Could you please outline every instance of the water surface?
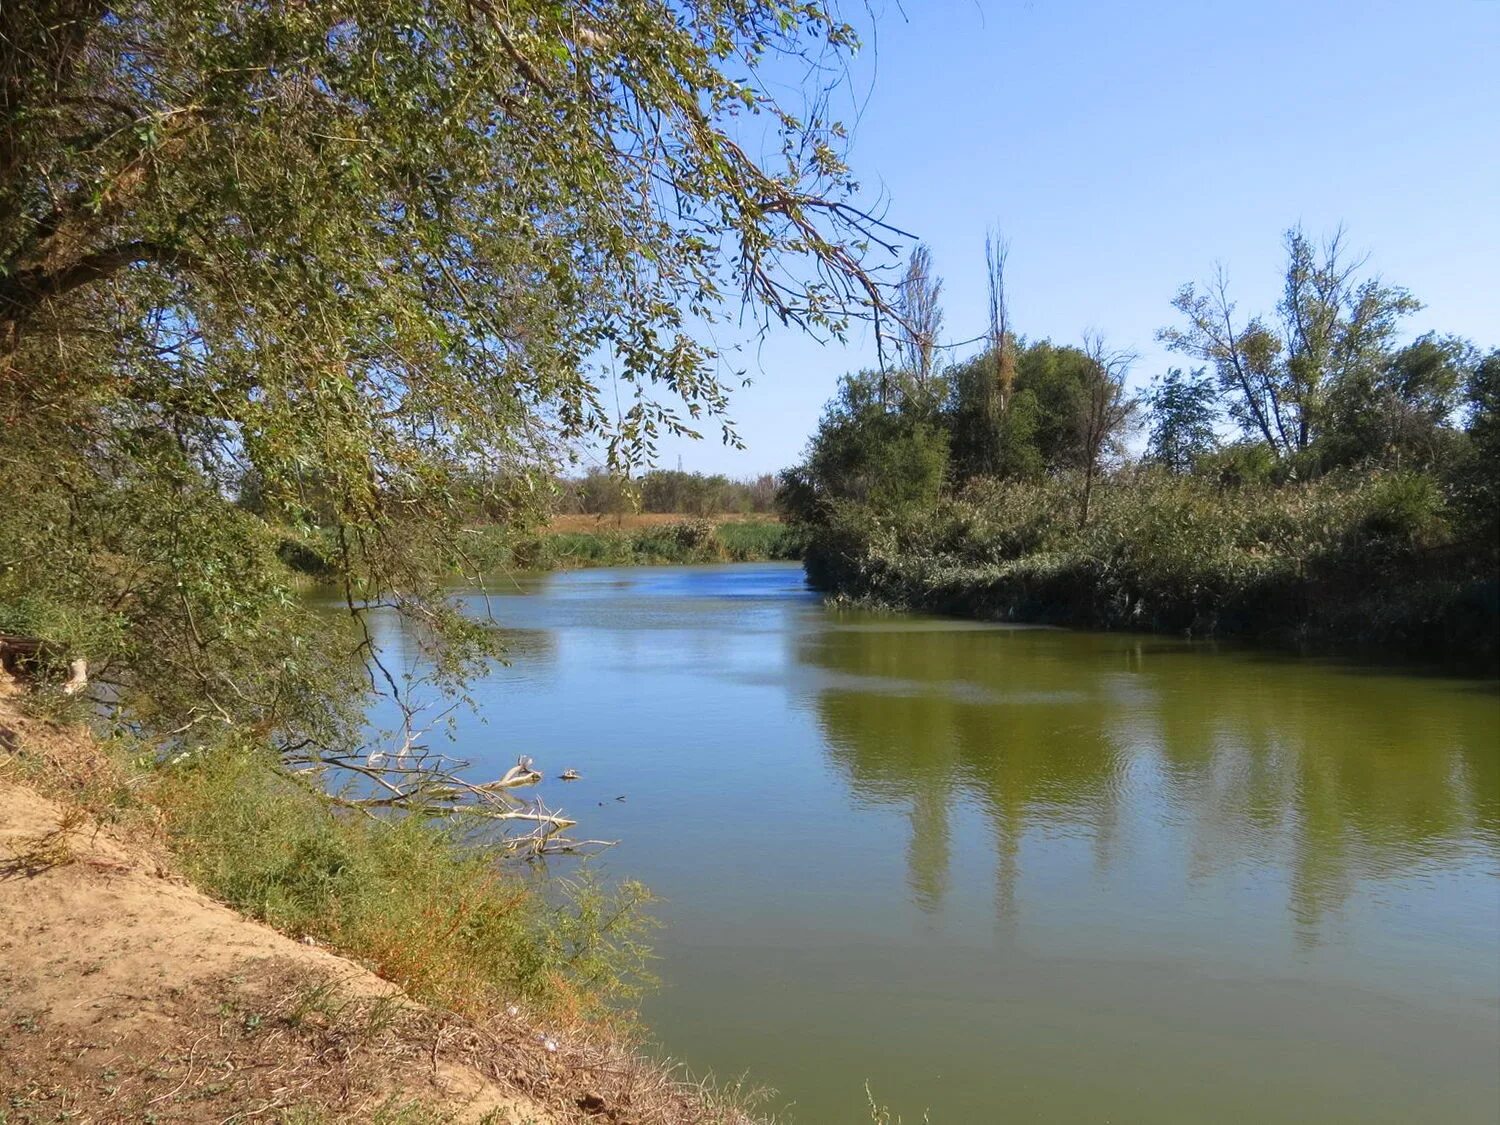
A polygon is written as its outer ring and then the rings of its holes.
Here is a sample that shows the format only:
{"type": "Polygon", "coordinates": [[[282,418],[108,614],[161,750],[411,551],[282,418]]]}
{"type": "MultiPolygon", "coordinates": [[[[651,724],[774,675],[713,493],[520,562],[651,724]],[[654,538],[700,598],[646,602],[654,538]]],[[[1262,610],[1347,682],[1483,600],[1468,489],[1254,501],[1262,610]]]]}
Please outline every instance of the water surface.
{"type": "MultiPolygon", "coordinates": [[[[699,1069],[774,1085],[793,1120],[814,1125],[868,1122],[864,1086],[908,1122],[1070,1121],[1495,1122],[1500,1115],[1500,703],[1494,684],[1393,673],[1150,637],[1090,634],[828,610],[806,589],[795,565],[572,571],[489,591],[488,609],[507,632],[512,661],[476,686],[482,717],[459,721],[458,751],[495,774],[526,753],[550,776],[542,795],[581,819],[580,832],[620,842],[596,863],[611,875],[641,878],[659,894],[661,989],[644,1010],[665,1051],[699,1069]],[[572,785],[549,779],[567,767],[584,775],[572,785]]],[[[403,638],[385,621],[382,643],[397,653],[403,638]]],[[[487,601],[461,591],[476,613],[487,601]]]]}

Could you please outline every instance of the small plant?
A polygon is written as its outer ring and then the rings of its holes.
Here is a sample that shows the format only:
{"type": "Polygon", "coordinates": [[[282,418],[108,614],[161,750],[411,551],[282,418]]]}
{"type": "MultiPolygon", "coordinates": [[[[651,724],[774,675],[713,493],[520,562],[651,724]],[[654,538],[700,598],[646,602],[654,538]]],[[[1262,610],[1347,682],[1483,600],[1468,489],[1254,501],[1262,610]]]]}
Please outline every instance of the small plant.
{"type": "MultiPolygon", "coordinates": [[[[902,1125],[902,1119],[898,1116],[893,1116],[888,1107],[878,1104],[867,1081],[864,1087],[872,1125],[902,1125]]],[[[925,1124],[930,1121],[928,1111],[924,1111],[922,1120],[925,1124]]]]}

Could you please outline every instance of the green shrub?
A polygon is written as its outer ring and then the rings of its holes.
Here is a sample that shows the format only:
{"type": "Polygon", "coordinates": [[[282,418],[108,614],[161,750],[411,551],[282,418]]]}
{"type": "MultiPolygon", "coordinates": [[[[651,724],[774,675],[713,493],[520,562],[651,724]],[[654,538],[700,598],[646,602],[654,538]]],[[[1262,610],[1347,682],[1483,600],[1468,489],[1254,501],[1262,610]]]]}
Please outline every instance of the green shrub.
{"type": "Polygon", "coordinates": [[[1240,487],[1266,484],[1272,480],[1277,470],[1275,454],[1261,442],[1238,442],[1198,455],[1193,461],[1193,473],[1209,479],[1224,487],[1240,487]]]}
{"type": "Polygon", "coordinates": [[[1415,545],[1429,545],[1441,539],[1446,527],[1444,499],[1435,479],[1424,473],[1392,473],[1376,479],[1369,489],[1367,512],[1361,522],[1361,529],[1367,535],[1415,545]]]}
{"type": "Polygon", "coordinates": [[[1438,482],[1424,474],[1392,474],[1374,479],[1330,477],[1308,484],[1221,486],[1216,478],[1127,471],[1098,483],[1090,523],[1080,528],[1075,515],[1079,482],[1071,477],[979,482],[925,512],[876,510],[862,504],[833,504],[810,530],[805,560],[812,584],[843,596],[975,617],[1214,635],[1237,634],[1395,646],[1411,653],[1459,653],[1481,664],[1494,662],[1500,623],[1496,583],[1464,543],[1452,542],[1438,482]]]}
{"type": "Polygon", "coordinates": [[[542,570],[588,567],[703,563],[725,561],[738,562],[801,558],[803,539],[799,532],[773,520],[753,520],[716,524],[712,519],[698,518],[630,531],[608,529],[512,536],[495,527],[472,528],[468,537],[468,554],[479,571],[507,569],[542,570]]]}
{"type": "Polygon", "coordinates": [[[726,556],[733,561],[779,560],[800,558],[803,547],[802,537],[796,530],[784,523],[768,521],[746,521],[720,524],[717,529],[717,535],[726,556]]]}
{"type": "Polygon", "coordinates": [[[714,561],[722,556],[722,546],[717,536],[714,521],[705,518],[678,521],[664,526],[642,529],[630,541],[630,547],[636,558],[630,561],[655,562],[697,562],[714,561]]]}

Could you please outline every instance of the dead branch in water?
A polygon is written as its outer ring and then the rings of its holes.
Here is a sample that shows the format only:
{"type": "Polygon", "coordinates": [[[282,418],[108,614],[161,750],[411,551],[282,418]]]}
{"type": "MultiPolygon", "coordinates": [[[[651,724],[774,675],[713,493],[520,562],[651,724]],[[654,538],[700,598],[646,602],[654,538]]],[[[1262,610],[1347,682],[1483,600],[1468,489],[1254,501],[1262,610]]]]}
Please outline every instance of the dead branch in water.
{"type": "Polygon", "coordinates": [[[413,738],[407,738],[399,755],[312,755],[292,763],[298,773],[315,776],[336,805],[375,815],[381,810],[398,810],[430,817],[470,816],[501,827],[496,843],[506,854],[530,857],[611,846],[613,841],[572,839],[564,834],[578,822],[546,807],[540,798],[527,801],[512,791],[534,785],[543,777],[524,756],[500,778],[484,782],[472,782],[460,775],[469,763],[424,748],[413,738]],[[338,790],[326,784],[332,771],[341,771],[362,780],[374,793],[350,795],[348,784],[338,790]],[[529,831],[512,831],[514,825],[530,825],[529,831]]]}
{"type": "Polygon", "coordinates": [[[371,681],[380,694],[389,699],[401,713],[400,731],[392,731],[394,750],[370,749],[366,754],[338,753],[309,744],[282,757],[294,771],[314,779],[320,790],[339,806],[374,816],[387,809],[431,818],[465,817],[496,827],[492,843],[507,855],[529,858],[609,847],[615,842],[594,839],[576,840],[565,835],[577,822],[544,805],[540,798],[527,801],[512,792],[538,784],[543,779],[530,758],[523,756],[498,779],[474,783],[465,776],[472,763],[435,751],[423,743],[428,732],[461,705],[457,700],[432,715],[419,727],[417,720],[425,709],[411,698],[411,689],[421,680],[407,680],[406,691],[385,663],[366,629],[367,658],[372,666],[371,681]],[[344,786],[331,784],[341,773],[344,786]],[[381,680],[389,690],[379,692],[381,680]]]}

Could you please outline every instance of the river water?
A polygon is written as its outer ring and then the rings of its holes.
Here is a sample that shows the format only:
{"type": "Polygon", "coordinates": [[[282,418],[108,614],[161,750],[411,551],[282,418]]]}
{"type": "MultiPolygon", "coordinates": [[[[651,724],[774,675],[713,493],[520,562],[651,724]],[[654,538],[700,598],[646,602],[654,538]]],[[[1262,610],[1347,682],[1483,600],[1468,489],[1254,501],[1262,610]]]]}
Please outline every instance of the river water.
{"type": "MultiPolygon", "coordinates": [[[[1500,1115],[1500,695],[1495,684],[1384,671],[1153,637],[1010,627],[826,609],[791,564],[564,572],[458,596],[504,628],[511,660],[475,685],[478,715],[458,718],[456,750],[493,776],[525,753],[549,776],[540,794],[581,821],[579,832],[620,842],[593,863],[608,876],[640,878],[660,896],[657,971],[665,984],[643,1007],[664,1053],[723,1078],[745,1073],[778,1091],[770,1104],[804,1125],[869,1122],[865,1089],[909,1123],[1029,1122],[1496,1122],[1500,1115]]],[[[380,642],[399,659],[403,638],[385,621],[380,642]]]]}

